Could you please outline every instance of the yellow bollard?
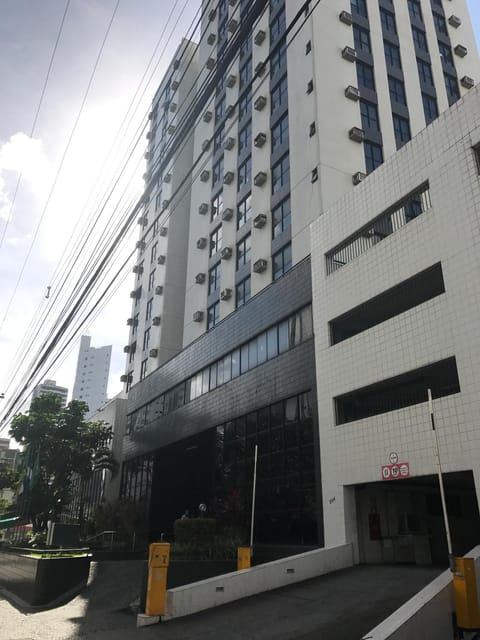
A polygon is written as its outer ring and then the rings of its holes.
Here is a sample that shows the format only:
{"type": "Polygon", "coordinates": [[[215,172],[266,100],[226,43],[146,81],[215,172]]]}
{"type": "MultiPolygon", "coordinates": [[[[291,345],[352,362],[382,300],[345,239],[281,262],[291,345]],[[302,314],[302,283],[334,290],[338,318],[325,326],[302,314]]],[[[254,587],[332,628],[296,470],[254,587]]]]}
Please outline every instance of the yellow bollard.
{"type": "Polygon", "coordinates": [[[477,579],[476,574],[479,568],[476,563],[474,558],[465,557],[455,558],[455,572],[453,577],[456,617],[457,626],[461,629],[468,630],[476,630],[480,629],[480,619],[479,594],[477,588],[477,579]]]}
{"type": "Polygon", "coordinates": [[[147,586],[146,603],[146,607],[145,614],[151,616],[159,616],[165,613],[167,578],[167,573],[170,555],[170,543],[152,543],[149,548],[148,582],[147,586]]]}
{"type": "Polygon", "coordinates": [[[251,547],[238,547],[237,552],[237,570],[247,569],[251,567],[251,547]]]}

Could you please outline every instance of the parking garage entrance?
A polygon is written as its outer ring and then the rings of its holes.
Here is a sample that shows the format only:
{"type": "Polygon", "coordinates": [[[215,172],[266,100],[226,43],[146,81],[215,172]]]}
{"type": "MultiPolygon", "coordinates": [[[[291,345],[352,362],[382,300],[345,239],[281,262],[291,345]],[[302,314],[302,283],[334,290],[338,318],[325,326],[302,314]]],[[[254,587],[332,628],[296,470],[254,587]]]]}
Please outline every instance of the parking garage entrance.
{"type": "MultiPolygon", "coordinates": [[[[410,478],[364,484],[356,487],[357,520],[360,562],[369,563],[413,563],[421,565],[435,564],[448,565],[448,555],[444,522],[437,474],[410,478]]],[[[480,518],[472,471],[463,471],[443,474],[454,556],[463,555],[480,542],[480,518]]]]}

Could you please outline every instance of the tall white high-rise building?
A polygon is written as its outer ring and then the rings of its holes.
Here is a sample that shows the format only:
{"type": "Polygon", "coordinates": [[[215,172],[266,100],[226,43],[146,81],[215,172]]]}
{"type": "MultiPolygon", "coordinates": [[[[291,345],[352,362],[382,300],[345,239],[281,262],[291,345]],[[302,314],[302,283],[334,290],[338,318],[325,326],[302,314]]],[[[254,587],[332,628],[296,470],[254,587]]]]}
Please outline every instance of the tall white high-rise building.
{"type": "Polygon", "coordinates": [[[110,364],[112,348],[111,345],[97,348],[91,346],[91,338],[88,336],[81,337],[75,380],[73,390],[72,398],[76,400],[81,400],[87,403],[89,410],[86,416],[87,418],[103,405],[107,400],[107,390],[110,364]]]}
{"type": "Polygon", "coordinates": [[[232,499],[233,492],[243,500],[250,490],[253,444],[259,444],[263,468],[259,491],[262,515],[258,536],[269,542],[320,542],[324,539],[316,389],[318,370],[315,366],[311,310],[310,225],[345,194],[354,193],[358,184],[471,89],[480,76],[480,66],[465,0],[365,0],[308,2],[210,0],[202,3],[202,36],[198,45],[182,43],[153,102],[138,253],[134,269],[136,276],[124,379],[129,396],[122,492],[146,505],[156,499],[150,522],[151,534],[169,530],[178,507],[232,499]]]}
{"type": "Polygon", "coordinates": [[[61,399],[62,403],[62,407],[66,407],[68,392],[68,388],[62,387],[57,385],[55,380],[46,379],[41,383],[35,386],[32,393],[32,399],[40,396],[46,393],[54,393],[58,395],[61,399]]]}

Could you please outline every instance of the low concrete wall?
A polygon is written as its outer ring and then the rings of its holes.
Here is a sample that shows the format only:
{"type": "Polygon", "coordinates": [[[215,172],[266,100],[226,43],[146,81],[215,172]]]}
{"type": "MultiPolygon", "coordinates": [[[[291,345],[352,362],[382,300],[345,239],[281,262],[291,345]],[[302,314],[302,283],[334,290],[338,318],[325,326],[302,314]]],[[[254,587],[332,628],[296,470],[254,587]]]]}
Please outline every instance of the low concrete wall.
{"type": "MultiPolygon", "coordinates": [[[[452,617],[455,609],[452,572],[447,570],[439,576],[385,620],[364,636],[362,640],[429,640],[433,638],[437,640],[451,640],[453,636],[453,626],[452,617]]],[[[480,546],[477,546],[464,556],[476,558],[480,556],[480,546]]]]}
{"type": "Polygon", "coordinates": [[[165,620],[185,616],[210,608],[218,606],[246,597],[285,586],[348,567],[353,566],[353,549],[351,544],[334,547],[318,549],[243,570],[219,576],[173,589],[167,591],[166,615],[161,617],[165,620]]]}

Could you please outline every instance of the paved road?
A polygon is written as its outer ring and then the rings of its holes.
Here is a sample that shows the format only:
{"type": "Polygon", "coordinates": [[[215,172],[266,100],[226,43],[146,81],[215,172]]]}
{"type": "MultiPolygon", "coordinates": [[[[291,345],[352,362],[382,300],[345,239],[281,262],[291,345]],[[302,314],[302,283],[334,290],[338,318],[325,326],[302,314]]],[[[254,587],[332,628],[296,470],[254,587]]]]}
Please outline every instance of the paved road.
{"type": "Polygon", "coordinates": [[[95,564],[90,584],[84,592],[69,603],[54,610],[30,614],[21,613],[0,595],[0,640],[151,640],[155,638],[163,640],[359,640],[366,633],[436,576],[441,569],[400,566],[360,566],[252,597],[186,618],[174,620],[148,628],[136,629],[135,618],[127,605],[137,596],[141,565],[131,562],[109,563],[95,564]]]}

